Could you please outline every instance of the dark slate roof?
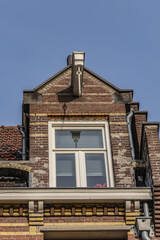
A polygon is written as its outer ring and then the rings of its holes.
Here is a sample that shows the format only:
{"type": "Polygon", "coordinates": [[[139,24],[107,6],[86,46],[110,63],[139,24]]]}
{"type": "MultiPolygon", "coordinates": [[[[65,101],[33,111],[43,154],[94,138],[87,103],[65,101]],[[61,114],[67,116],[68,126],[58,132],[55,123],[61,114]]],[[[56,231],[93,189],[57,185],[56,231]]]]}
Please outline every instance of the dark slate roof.
{"type": "Polygon", "coordinates": [[[22,142],[22,136],[19,130],[18,131],[18,126],[2,126],[4,125],[0,126],[0,160],[21,160],[22,142]]]}

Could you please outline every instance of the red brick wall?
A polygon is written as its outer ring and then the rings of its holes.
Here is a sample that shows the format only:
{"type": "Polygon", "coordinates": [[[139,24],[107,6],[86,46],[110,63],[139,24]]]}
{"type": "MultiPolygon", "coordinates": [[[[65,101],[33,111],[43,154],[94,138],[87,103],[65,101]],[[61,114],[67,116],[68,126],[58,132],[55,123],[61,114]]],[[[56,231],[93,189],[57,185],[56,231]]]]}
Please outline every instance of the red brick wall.
{"type": "Polygon", "coordinates": [[[146,149],[148,157],[150,164],[152,175],[153,188],[154,204],[154,212],[155,230],[157,239],[159,239],[160,237],[160,147],[159,132],[159,128],[158,124],[151,123],[149,124],[144,124],[143,129],[144,139],[143,146],[145,142],[146,146],[147,144],[147,149],[146,149]]]}
{"type": "Polygon", "coordinates": [[[30,164],[32,166],[33,178],[33,187],[44,187],[48,186],[48,118],[47,114],[58,113],[64,114],[64,102],[66,107],[65,113],[90,113],[94,114],[101,113],[109,113],[109,118],[112,148],[114,171],[115,171],[115,181],[117,187],[129,187],[134,185],[133,176],[133,172],[128,131],[126,121],[126,109],[124,101],[117,100],[117,92],[111,87],[92,76],[86,72],[84,72],[84,82],[83,93],[81,97],[74,97],[72,94],[72,89],[69,85],[71,80],[71,71],[70,69],[45,86],[38,90],[38,94],[41,94],[41,100],[36,102],[30,102],[29,110],[30,118],[30,164]]]}
{"type": "Polygon", "coordinates": [[[135,111],[134,114],[134,116],[132,120],[132,127],[133,139],[135,151],[135,155],[136,159],[140,159],[140,151],[141,141],[142,135],[141,137],[142,131],[142,123],[147,121],[147,112],[143,111],[135,111]]]}
{"type": "Polygon", "coordinates": [[[19,235],[6,235],[5,233],[4,237],[2,234],[0,237],[0,239],[5,240],[43,240],[44,239],[43,236],[31,235],[23,235],[25,234],[19,235]]]}
{"type": "MultiPolygon", "coordinates": [[[[134,170],[132,166],[132,162],[127,124],[126,118],[128,110],[133,107],[135,111],[134,120],[134,127],[133,132],[134,142],[137,142],[136,149],[136,156],[139,157],[142,127],[142,122],[146,120],[146,113],[138,112],[139,104],[129,103],[133,100],[130,92],[124,94],[128,96],[128,102],[124,101],[122,94],[88,73],[84,72],[84,84],[82,97],[73,97],[72,93],[72,89],[69,85],[71,78],[71,70],[69,69],[54,80],[38,90],[34,96],[39,97],[27,99],[25,95],[25,104],[29,104],[29,160],[22,163],[31,167],[32,179],[32,187],[49,187],[49,181],[48,136],[48,115],[57,113],[66,114],[86,114],[90,113],[94,114],[94,120],[99,120],[97,113],[103,113],[108,114],[112,152],[114,172],[115,182],[116,187],[132,187],[134,184],[134,170]],[[127,111],[126,104],[130,106],[127,111]]],[[[149,159],[152,171],[152,175],[154,188],[154,212],[156,232],[157,240],[160,236],[160,175],[159,171],[160,155],[160,146],[158,134],[158,126],[144,126],[144,135],[148,150],[147,155],[149,159]]],[[[43,236],[29,233],[30,229],[28,225],[22,226],[7,226],[7,223],[28,223],[28,217],[0,217],[0,223],[6,223],[6,226],[0,226],[0,239],[33,239],[42,240],[43,236]],[[26,235],[14,234],[8,234],[12,232],[26,232],[26,235]],[[4,237],[2,232],[5,232],[4,237]]],[[[120,216],[97,216],[89,216],[53,217],[44,216],[44,223],[101,222],[108,222],[112,223],[117,222],[126,224],[124,215],[120,216]]],[[[3,135],[0,129],[0,135],[1,139],[6,139],[7,143],[7,153],[14,150],[13,146],[17,145],[17,149],[21,149],[21,136],[17,129],[6,130],[3,135]],[[14,140],[12,134],[15,136],[14,140]]],[[[129,233],[128,240],[135,240],[133,234],[129,233]]],[[[1,143],[0,147],[3,151],[3,146],[1,143]]],[[[8,160],[6,156],[2,159],[8,160]]],[[[17,158],[12,159],[17,161],[17,158]]],[[[12,157],[16,156],[8,155],[12,157]]]]}

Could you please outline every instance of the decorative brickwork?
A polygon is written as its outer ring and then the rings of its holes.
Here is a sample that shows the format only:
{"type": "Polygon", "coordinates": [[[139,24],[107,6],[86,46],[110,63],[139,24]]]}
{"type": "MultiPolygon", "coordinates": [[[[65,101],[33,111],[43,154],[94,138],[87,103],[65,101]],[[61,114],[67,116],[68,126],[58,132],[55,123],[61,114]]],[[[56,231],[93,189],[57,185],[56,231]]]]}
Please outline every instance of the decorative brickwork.
{"type": "MultiPolygon", "coordinates": [[[[48,203],[43,205],[43,201],[30,201],[28,206],[25,204],[6,204],[0,205],[0,239],[3,239],[5,237],[8,239],[16,237],[19,239],[43,239],[43,233],[41,233],[41,226],[48,227],[56,227],[57,229],[63,227],[68,226],[69,228],[79,226],[83,227],[87,226],[92,228],[92,226],[98,227],[106,226],[111,228],[117,226],[117,228],[128,224],[132,225],[134,220],[135,220],[135,216],[140,215],[139,208],[139,202],[130,203],[127,201],[126,206],[122,203],[91,204],[86,203],[80,204],[58,204],[48,203]],[[129,209],[131,205],[131,214],[125,214],[129,209]],[[125,215],[126,217],[126,224],[125,221],[125,215]]],[[[134,239],[132,232],[128,232],[128,239],[134,239]]]]}
{"type": "Polygon", "coordinates": [[[28,215],[28,206],[25,204],[0,204],[0,217],[27,217],[28,215]]]}
{"type": "Polygon", "coordinates": [[[58,217],[81,216],[85,216],[89,217],[96,216],[123,216],[125,215],[125,211],[124,204],[116,204],[118,205],[112,204],[67,204],[56,205],[54,204],[47,204],[49,205],[45,205],[44,212],[44,216],[47,217],[51,216],[52,217],[58,217]]]}
{"type": "Polygon", "coordinates": [[[86,113],[79,114],[75,113],[71,113],[73,114],[48,114],[48,119],[51,120],[97,120],[95,121],[100,120],[108,120],[108,114],[106,113],[93,113],[95,114],[89,113],[90,114],[86,113]]]}
{"type": "MultiPolygon", "coordinates": [[[[144,123],[147,119],[147,111],[139,111],[139,102],[133,102],[133,90],[121,90],[103,79],[83,66],[82,93],[79,97],[73,95],[73,89],[71,85],[72,65],[69,65],[61,71],[36,88],[30,91],[24,91],[23,102],[23,123],[26,136],[27,155],[29,152],[29,159],[22,162],[22,136],[17,127],[0,127],[0,228],[0,240],[39,240],[57,238],[70,238],[70,235],[64,235],[68,232],[72,233],[71,239],[81,236],[73,234],[88,232],[83,239],[96,232],[101,233],[103,239],[116,233],[116,239],[139,240],[141,233],[135,238],[132,230],[138,216],[144,216],[143,209],[143,204],[147,201],[150,211],[149,215],[154,217],[154,224],[156,236],[150,239],[155,240],[160,239],[160,148],[158,123],[144,123]],[[103,125],[97,125],[103,134],[103,148],[87,150],[91,154],[105,154],[105,169],[108,183],[112,181],[108,186],[112,186],[116,188],[96,189],[81,188],[73,189],[41,189],[56,185],[56,154],[62,154],[61,150],[55,147],[55,134],[49,134],[61,128],[68,122],[67,131],[70,127],[70,123],[73,122],[76,127],[83,130],[83,126],[96,129],[96,124],[99,120],[103,125]],[[135,110],[131,121],[131,125],[136,159],[132,159],[127,117],[131,109],[135,110]],[[150,188],[142,188],[137,190],[137,186],[146,186],[150,188]],[[51,129],[51,125],[55,125],[55,121],[59,126],[51,129]],[[151,187],[153,187],[153,204],[151,187]],[[8,190],[9,186],[16,189],[8,190]],[[138,180],[143,177],[143,183],[138,180]],[[78,120],[80,126],[76,126],[78,120]],[[151,210],[154,204],[154,211],[151,210]]],[[[76,169],[76,186],[88,186],[82,182],[88,173],[86,170],[85,147],[84,150],[63,149],[63,153],[74,152],[76,169]],[[82,171],[87,173],[83,179],[82,171]]]]}
{"type": "Polygon", "coordinates": [[[56,120],[74,120],[72,121],[81,120],[91,120],[95,121],[102,120],[109,120],[110,128],[114,170],[115,183],[117,187],[129,187],[135,185],[134,178],[134,169],[133,171],[129,139],[128,130],[126,122],[126,109],[125,105],[126,101],[130,101],[132,97],[132,91],[121,93],[115,88],[101,80],[97,77],[85,70],[83,82],[84,82],[82,97],[74,97],[70,86],[71,76],[71,69],[68,68],[60,74],[35,90],[40,97],[36,99],[31,97],[32,93],[28,92],[24,92],[24,104],[29,103],[29,118],[30,132],[29,136],[30,148],[29,146],[30,158],[35,162],[30,164],[32,167],[33,176],[32,187],[43,187],[48,186],[48,171],[47,167],[48,163],[48,121],[55,119],[56,120]],[[41,166],[41,171],[39,171],[39,166],[41,166]]]}

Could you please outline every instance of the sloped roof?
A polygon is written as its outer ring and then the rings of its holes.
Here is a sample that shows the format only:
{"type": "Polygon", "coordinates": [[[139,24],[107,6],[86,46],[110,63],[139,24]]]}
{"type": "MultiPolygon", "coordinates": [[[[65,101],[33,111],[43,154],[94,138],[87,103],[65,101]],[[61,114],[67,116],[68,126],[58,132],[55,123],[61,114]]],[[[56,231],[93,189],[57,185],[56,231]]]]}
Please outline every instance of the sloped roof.
{"type": "Polygon", "coordinates": [[[21,160],[21,156],[20,152],[22,151],[22,136],[19,130],[18,131],[18,126],[2,126],[4,125],[0,126],[0,160],[21,160]]]}
{"type": "MultiPolygon", "coordinates": [[[[92,71],[86,67],[84,67],[84,71],[85,71],[90,74],[94,77],[101,81],[118,92],[133,92],[133,90],[131,89],[121,89],[112,84],[108,81],[103,78],[92,71]]],[[[54,80],[54,79],[62,74],[69,69],[72,68],[72,65],[69,65],[67,66],[57,73],[52,76],[48,79],[33,89],[31,90],[26,90],[22,91],[25,93],[26,92],[35,92],[42,88],[43,87],[47,84],[54,80]]]]}

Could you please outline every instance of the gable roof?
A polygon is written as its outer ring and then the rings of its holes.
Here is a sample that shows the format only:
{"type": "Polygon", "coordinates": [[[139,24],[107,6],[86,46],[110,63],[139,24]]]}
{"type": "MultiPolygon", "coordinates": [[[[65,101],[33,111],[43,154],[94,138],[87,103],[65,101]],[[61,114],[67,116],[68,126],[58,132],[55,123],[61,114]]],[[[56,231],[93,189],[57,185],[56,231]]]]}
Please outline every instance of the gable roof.
{"type": "MultiPolygon", "coordinates": [[[[69,69],[72,68],[72,65],[69,65],[67,66],[58,72],[42,83],[33,89],[31,90],[26,90],[22,91],[25,93],[30,92],[28,93],[33,93],[37,91],[43,87],[47,84],[54,80],[54,79],[62,74],[69,69]]],[[[84,67],[84,71],[85,71],[90,74],[94,77],[101,81],[118,92],[122,93],[123,92],[133,92],[133,90],[131,89],[121,89],[112,84],[111,83],[100,76],[86,67],[84,67]]]]}

